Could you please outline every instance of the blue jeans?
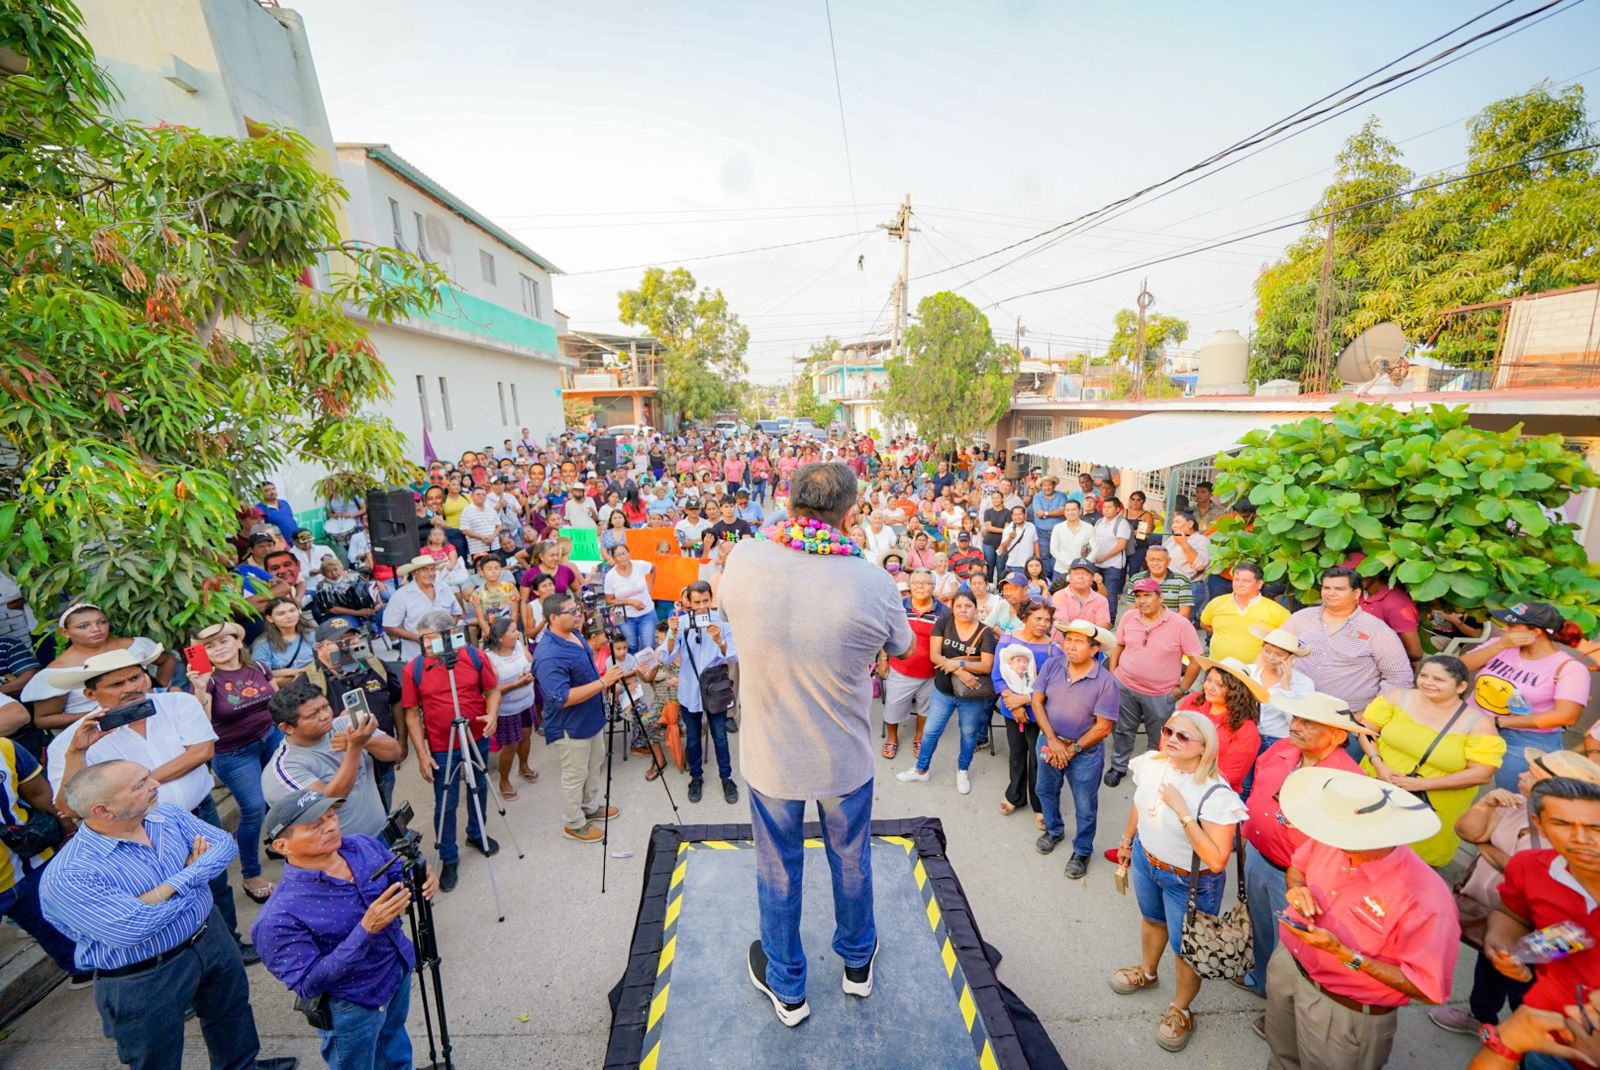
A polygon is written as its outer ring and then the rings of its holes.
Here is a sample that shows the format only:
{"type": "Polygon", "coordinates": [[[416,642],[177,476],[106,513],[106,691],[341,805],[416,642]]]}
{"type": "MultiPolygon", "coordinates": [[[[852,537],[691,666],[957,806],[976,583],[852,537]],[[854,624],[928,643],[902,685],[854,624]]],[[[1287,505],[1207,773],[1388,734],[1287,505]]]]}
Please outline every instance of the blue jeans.
{"type": "Polygon", "coordinates": [[[1245,879],[1251,925],[1254,966],[1241,982],[1259,995],[1266,996],[1266,965],[1278,942],[1278,922],[1275,915],[1286,907],[1286,872],[1271,865],[1253,845],[1246,843],[1245,879]]]}
{"type": "Polygon", "coordinates": [[[1124,567],[1101,566],[1101,578],[1106,590],[1106,596],[1109,604],[1111,619],[1115,621],[1118,609],[1118,603],[1126,581],[1127,571],[1124,567]]]}
{"type": "Polygon", "coordinates": [[[1036,782],[1047,830],[1052,837],[1060,838],[1066,833],[1061,808],[1061,790],[1064,782],[1070,787],[1075,811],[1076,826],[1072,844],[1073,856],[1087,857],[1092,854],[1097,823],[1098,793],[1104,763],[1105,747],[1099,743],[1088,751],[1075,755],[1062,770],[1040,757],[1036,782]]]}
{"type": "Polygon", "coordinates": [[[1492,785],[1516,793],[1518,777],[1529,768],[1524,754],[1524,748],[1531,747],[1544,752],[1560,749],[1562,734],[1560,729],[1542,731],[1512,728],[1499,728],[1499,734],[1506,742],[1506,752],[1501,766],[1496,770],[1492,785]]]}
{"type": "Polygon", "coordinates": [[[410,975],[406,974],[386,1007],[367,1008],[340,998],[330,998],[330,1005],[334,1026],[332,1031],[317,1030],[322,1056],[331,1070],[413,1070],[413,1053],[406,1026],[410,994],[410,975]]]}
{"type": "MultiPolygon", "coordinates": [[[[34,938],[60,969],[69,974],[77,973],[75,962],[75,943],[60,932],[42,915],[39,897],[39,884],[44,870],[43,866],[20,878],[10,890],[0,892],[0,918],[9,917],[34,938]]],[[[20,863],[13,859],[13,865],[20,867],[20,863]]]]}
{"type": "Polygon", "coordinates": [[[720,779],[728,780],[732,777],[726,713],[706,713],[696,710],[682,709],[686,734],[685,740],[686,762],[690,778],[701,778],[703,773],[702,716],[708,721],[720,779]]]}
{"type": "Polygon", "coordinates": [[[240,810],[239,822],[235,833],[242,876],[247,880],[260,875],[261,828],[266,809],[261,789],[261,775],[284,738],[275,724],[261,740],[238,749],[213,755],[213,768],[235,798],[240,810]]]}
{"type": "Polygon", "coordinates": [[[654,612],[636,616],[624,616],[620,626],[622,634],[626,640],[629,653],[635,653],[647,647],[653,646],[656,620],[654,612]]]}
{"type": "MultiPolygon", "coordinates": [[[[1142,845],[1136,838],[1130,867],[1132,882],[1141,916],[1153,924],[1165,924],[1168,931],[1168,942],[1175,956],[1181,953],[1182,926],[1188,899],[1188,878],[1153,867],[1142,845]]],[[[1220,906],[1226,875],[1225,871],[1213,874],[1202,874],[1198,880],[1197,907],[1200,911],[1216,914],[1220,906]]]]}
{"type": "MultiPolygon", "coordinates": [[[[461,768],[459,757],[453,752],[437,751],[430,754],[437,765],[433,775],[436,830],[441,864],[453,864],[459,861],[459,851],[456,839],[456,811],[461,795],[461,784],[470,771],[461,768]],[[445,777],[447,766],[451,775],[445,777]]],[[[484,768],[470,772],[477,784],[467,805],[466,834],[468,839],[482,841],[483,833],[478,820],[478,812],[481,807],[486,819],[488,810],[487,787],[489,740],[477,737],[473,742],[484,768]]]]}
{"type": "Polygon", "coordinates": [[[1210,599],[1208,586],[1206,578],[1202,577],[1191,581],[1191,592],[1194,603],[1191,620],[1198,631],[1200,628],[1200,617],[1210,599]]]}
{"type": "Polygon", "coordinates": [[[985,542],[982,546],[987,576],[991,584],[994,584],[997,578],[998,554],[998,548],[985,542]]]}
{"type": "Polygon", "coordinates": [[[958,757],[958,770],[969,770],[977,744],[978,736],[994,703],[994,698],[961,699],[944,693],[935,687],[931,696],[928,715],[916,764],[917,770],[927,772],[940,738],[952,714],[959,714],[960,746],[958,757]]]}
{"type": "MultiPolygon", "coordinates": [[[[805,999],[806,959],[800,936],[803,888],[805,800],[770,799],[751,787],[749,795],[756,860],[761,943],[768,962],[766,984],[783,1002],[796,1003],[805,999]]],[[[836,925],[832,947],[848,968],[868,964],[877,945],[870,850],[870,831],[873,779],[868,779],[862,786],[842,797],[817,800],[823,843],[831,874],[836,925]]]]}

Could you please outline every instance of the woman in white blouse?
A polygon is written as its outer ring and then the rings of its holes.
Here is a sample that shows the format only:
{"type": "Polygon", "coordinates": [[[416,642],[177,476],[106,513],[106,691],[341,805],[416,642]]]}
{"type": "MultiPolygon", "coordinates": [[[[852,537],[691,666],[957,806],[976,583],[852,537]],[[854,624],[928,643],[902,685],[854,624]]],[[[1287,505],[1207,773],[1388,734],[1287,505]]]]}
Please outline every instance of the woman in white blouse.
{"type": "Polygon", "coordinates": [[[869,519],[864,535],[863,556],[874,564],[881,566],[885,554],[898,548],[898,537],[892,527],[887,524],[885,515],[879,510],[874,510],[869,519]]]}
{"type": "Polygon", "coordinates": [[[1129,866],[1141,916],[1141,964],[1116,969],[1109,982],[1117,994],[1129,994],[1157,985],[1157,967],[1165,946],[1171,946],[1176,964],[1176,991],[1172,1002],[1162,1014],[1156,1032],[1157,1043],[1171,1052],[1183,1049],[1195,1028],[1190,1006],[1201,986],[1201,978],[1180,955],[1182,925],[1188,902],[1190,869],[1198,862],[1200,872],[1196,904],[1199,911],[1216,914],[1220,907],[1236,825],[1248,815],[1245,806],[1217,769],[1218,740],[1215,727],[1203,714],[1179,709],[1162,728],[1160,750],[1143,753],[1130,763],[1135,795],[1118,852],[1118,864],[1129,866]]]}

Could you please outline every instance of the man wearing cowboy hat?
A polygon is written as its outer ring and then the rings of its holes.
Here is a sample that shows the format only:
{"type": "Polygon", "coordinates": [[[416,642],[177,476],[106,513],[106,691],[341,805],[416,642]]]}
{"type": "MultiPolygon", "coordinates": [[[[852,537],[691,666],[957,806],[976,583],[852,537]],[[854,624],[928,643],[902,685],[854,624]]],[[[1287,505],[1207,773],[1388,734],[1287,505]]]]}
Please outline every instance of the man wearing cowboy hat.
{"type": "Polygon", "coordinates": [[[1105,786],[1115,787],[1126,775],[1137,732],[1143,725],[1150,750],[1158,749],[1161,728],[1170,717],[1177,700],[1190,689],[1199,670],[1200,641],[1194,627],[1187,619],[1165,606],[1161,582],[1148,576],[1133,583],[1134,612],[1126,612],[1118,619],[1114,647],[1110,654],[1110,667],[1121,689],[1110,766],[1105,772],[1105,786]]]}
{"type": "Polygon", "coordinates": [[[1054,575],[1052,535],[1056,527],[1063,522],[1068,501],[1067,496],[1058,490],[1059,480],[1055,475],[1045,474],[1038,480],[1038,489],[1032,496],[1029,511],[1038,536],[1038,555],[1041,559],[1046,578],[1054,575]]]}
{"type": "Polygon", "coordinates": [[[385,633],[400,642],[400,659],[404,664],[421,655],[417,625],[424,615],[433,611],[443,611],[458,619],[462,615],[461,608],[449,585],[437,583],[437,561],[421,554],[395,570],[400,577],[410,577],[411,582],[394,593],[385,607],[382,620],[385,633]]]}
{"type": "Polygon", "coordinates": [[[1049,854],[1066,835],[1059,802],[1063,782],[1071,786],[1076,825],[1071,854],[1064,871],[1073,880],[1085,876],[1097,826],[1099,780],[1104,763],[1103,741],[1117,716],[1118,687],[1110,672],[1098,665],[1095,653],[1116,641],[1109,631],[1085,619],[1056,623],[1055,630],[1064,657],[1047,659],[1035,680],[1032,695],[1033,718],[1043,739],[1036,783],[1046,827],[1035,844],[1040,853],[1049,854]]]}
{"type": "Polygon", "coordinates": [[[1337,698],[1313,692],[1301,697],[1283,697],[1282,714],[1288,724],[1284,737],[1262,752],[1256,761],[1254,786],[1246,804],[1250,813],[1243,827],[1245,842],[1245,873],[1256,967],[1237,984],[1264,997],[1266,965],[1277,942],[1277,915],[1285,906],[1287,871],[1296,849],[1305,841],[1305,834],[1285,823],[1278,796],[1285,779],[1297,768],[1320,768],[1359,773],[1359,767],[1344,749],[1350,733],[1371,734],[1371,730],[1357,721],[1337,698]]]}
{"type": "MultiPolygon", "coordinates": [[[[215,782],[207,763],[213,758],[217,736],[199,701],[187,693],[174,691],[151,694],[153,683],[147,667],[162,655],[159,647],[143,659],[124,649],[95,655],[76,668],[50,670],[46,677],[56,688],[80,688],[98,707],[72,723],[55,737],[46,752],[47,776],[52,784],[61,786],[55,799],[58,807],[67,806],[65,785],[83,768],[117,760],[132,760],[151,770],[151,777],[159,786],[160,803],[181,808],[206,823],[220,828],[222,823],[211,794],[215,782]],[[149,699],[154,708],[152,715],[104,733],[98,723],[105,712],[149,699]]],[[[249,965],[260,960],[254,949],[238,936],[234,899],[225,870],[212,880],[211,890],[217,907],[249,965]]]]}
{"type": "Polygon", "coordinates": [[[1262,641],[1261,652],[1249,667],[1250,675],[1266,689],[1269,697],[1260,704],[1259,724],[1262,751],[1289,734],[1290,716],[1276,701],[1281,698],[1299,699],[1314,692],[1315,685],[1311,678],[1295,668],[1296,659],[1307,656],[1311,649],[1284,627],[1272,628],[1256,625],[1249,629],[1252,636],[1262,641]]]}
{"type": "Polygon", "coordinates": [[[1267,966],[1265,1031],[1271,1070],[1377,1070],[1388,1060],[1396,1029],[1397,1009],[1415,999],[1438,1004],[1449,997],[1460,932],[1455,903],[1445,882],[1408,845],[1436,834],[1441,822],[1427,802],[1410,793],[1358,773],[1315,767],[1295,770],[1284,781],[1278,796],[1285,820],[1307,837],[1294,853],[1287,875],[1286,907],[1278,946],[1267,966]]]}

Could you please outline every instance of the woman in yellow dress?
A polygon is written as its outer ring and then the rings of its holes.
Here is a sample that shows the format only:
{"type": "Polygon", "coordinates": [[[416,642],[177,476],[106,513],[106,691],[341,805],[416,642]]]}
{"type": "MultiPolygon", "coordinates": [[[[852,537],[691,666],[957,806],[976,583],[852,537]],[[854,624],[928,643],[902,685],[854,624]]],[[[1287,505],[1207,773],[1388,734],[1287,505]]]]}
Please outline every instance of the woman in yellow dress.
{"type": "Polygon", "coordinates": [[[1437,654],[1421,660],[1416,675],[1416,687],[1375,698],[1360,719],[1379,733],[1376,738],[1360,737],[1360,744],[1366,755],[1361,767],[1372,776],[1426,799],[1441,819],[1442,827],[1432,838],[1410,845],[1430,866],[1440,867],[1451,861],[1460,840],[1454,830],[1455,821],[1471,804],[1479,786],[1489,782],[1505,757],[1506,743],[1498,734],[1492,718],[1481,713],[1467,698],[1470,674],[1460,658],[1437,654]]]}

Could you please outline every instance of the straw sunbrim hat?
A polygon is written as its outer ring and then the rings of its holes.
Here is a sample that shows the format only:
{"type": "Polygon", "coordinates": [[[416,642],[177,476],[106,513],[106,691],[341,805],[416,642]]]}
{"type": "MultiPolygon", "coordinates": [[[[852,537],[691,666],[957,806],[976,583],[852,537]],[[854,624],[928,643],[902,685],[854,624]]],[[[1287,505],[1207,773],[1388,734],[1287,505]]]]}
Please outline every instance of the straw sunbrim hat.
{"type": "Polygon", "coordinates": [[[1248,630],[1251,635],[1265,643],[1287,651],[1297,657],[1307,656],[1312,652],[1310,647],[1300,641],[1296,635],[1283,627],[1271,628],[1261,625],[1252,625],[1248,630]]]}
{"type": "Polygon", "coordinates": [[[407,576],[420,569],[424,568],[437,567],[438,563],[434,558],[424,555],[418,555],[403,565],[398,566],[395,570],[398,575],[407,576]]]}
{"type": "Polygon", "coordinates": [[[89,680],[123,668],[148,666],[162,656],[163,648],[157,645],[152,653],[142,659],[127,649],[114,650],[91,656],[81,666],[51,670],[46,675],[47,680],[52,686],[69,691],[84,688],[89,680]]]}
{"type": "Polygon", "coordinates": [[[1247,666],[1236,658],[1228,657],[1216,660],[1200,655],[1194,655],[1195,660],[1205,669],[1217,669],[1232,676],[1241,681],[1259,702],[1266,702],[1269,697],[1269,691],[1251,676],[1247,666]]]}
{"type": "Polygon", "coordinates": [[[1431,837],[1441,829],[1441,820],[1426,801],[1413,794],[1358,772],[1312,767],[1296,770],[1287,777],[1280,790],[1279,803],[1285,820],[1312,839],[1344,851],[1377,850],[1414,843],[1431,837]]]}
{"type": "Polygon", "coordinates": [[[1600,766],[1588,758],[1573,751],[1561,750],[1546,752],[1533,747],[1526,747],[1523,753],[1536,782],[1549,777],[1557,777],[1577,779],[1600,785],[1600,766]]]}
{"type": "Polygon", "coordinates": [[[1376,731],[1356,720],[1344,700],[1318,691],[1301,697],[1281,696],[1273,701],[1274,707],[1290,716],[1336,728],[1353,734],[1376,736],[1376,731]]]}

